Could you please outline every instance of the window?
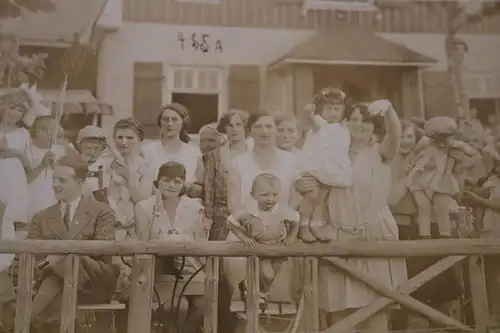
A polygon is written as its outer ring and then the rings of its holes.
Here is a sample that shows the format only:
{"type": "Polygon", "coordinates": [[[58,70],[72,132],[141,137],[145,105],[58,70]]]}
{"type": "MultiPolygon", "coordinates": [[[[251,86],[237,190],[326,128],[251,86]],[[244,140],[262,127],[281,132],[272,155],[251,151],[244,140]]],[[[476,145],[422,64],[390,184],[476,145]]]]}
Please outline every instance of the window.
{"type": "Polygon", "coordinates": [[[223,88],[223,73],[221,68],[215,67],[193,66],[172,66],[170,69],[172,75],[167,75],[168,79],[168,89],[171,91],[188,93],[186,92],[201,93],[219,93],[223,88]]]}
{"type": "Polygon", "coordinates": [[[374,0],[304,0],[304,10],[332,10],[355,11],[373,11],[378,10],[374,4],[374,0]]]}

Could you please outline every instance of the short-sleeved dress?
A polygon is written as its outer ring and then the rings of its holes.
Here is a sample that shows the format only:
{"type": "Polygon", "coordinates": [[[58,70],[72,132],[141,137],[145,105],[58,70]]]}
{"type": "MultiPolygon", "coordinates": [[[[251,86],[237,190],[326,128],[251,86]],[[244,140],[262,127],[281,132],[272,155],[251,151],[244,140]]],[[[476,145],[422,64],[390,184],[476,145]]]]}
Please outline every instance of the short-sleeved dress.
{"type": "Polygon", "coordinates": [[[186,143],[182,143],[181,148],[176,152],[170,152],[166,150],[160,141],[152,141],[143,145],[142,149],[145,159],[150,163],[151,171],[156,179],[159,170],[162,165],[170,161],[174,161],[183,164],[187,171],[186,180],[189,183],[193,183],[197,180],[196,173],[197,168],[202,155],[200,150],[197,146],[186,143]]]}
{"type": "MultiPolygon", "coordinates": [[[[16,239],[14,226],[14,222],[28,222],[28,201],[25,199],[28,198],[28,186],[26,173],[21,161],[17,158],[0,158],[0,199],[6,206],[1,227],[1,239],[16,239]]],[[[0,139],[6,138],[8,148],[22,151],[26,156],[31,167],[32,167],[31,156],[31,138],[27,129],[23,128],[19,128],[10,132],[0,132],[0,139]]],[[[0,254],[1,261],[7,263],[13,261],[14,255],[0,254]]]]}
{"type": "MultiPolygon", "coordinates": [[[[170,221],[164,208],[160,206],[159,217],[152,226],[151,232],[152,238],[160,239],[168,241],[196,241],[202,239],[206,239],[208,235],[204,229],[203,218],[203,207],[199,201],[186,196],[182,196],[177,207],[174,221],[170,221]]],[[[184,266],[179,258],[176,262],[177,268],[183,267],[182,274],[190,275],[200,268],[201,264],[198,258],[186,257],[184,266]]],[[[156,196],[142,201],[137,204],[147,215],[149,220],[153,221],[153,212],[156,201],[156,196]]],[[[190,283],[189,289],[203,290],[204,280],[204,276],[203,272],[199,272],[190,283]]]]}
{"type": "MultiPolygon", "coordinates": [[[[389,208],[388,203],[391,186],[391,175],[390,166],[382,161],[378,145],[372,145],[364,148],[353,157],[353,185],[347,188],[331,187],[327,201],[331,223],[337,228],[336,240],[350,240],[354,239],[367,240],[398,240],[398,228],[389,208]]],[[[323,291],[320,295],[319,306],[322,310],[329,312],[341,311],[350,308],[358,308],[366,306],[371,302],[380,297],[373,289],[348,277],[329,264],[325,263],[319,265],[319,288],[323,291]]],[[[376,259],[354,259],[348,258],[347,262],[370,276],[375,277],[385,286],[394,289],[407,279],[405,259],[388,259],[384,258],[376,259]]]]}
{"type": "MultiPolygon", "coordinates": [[[[57,200],[55,198],[52,187],[53,180],[52,182],[53,169],[49,167],[46,170],[39,174],[37,178],[32,181],[28,186],[29,191],[28,222],[37,213],[47,208],[56,203],[57,200]]],[[[33,145],[32,150],[32,157],[33,165],[36,166],[42,162],[44,156],[50,149],[45,149],[39,148],[33,145]]],[[[50,151],[55,154],[57,160],[66,154],[65,148],[56,144],[55,146],[51,147],[50,151]]]]}

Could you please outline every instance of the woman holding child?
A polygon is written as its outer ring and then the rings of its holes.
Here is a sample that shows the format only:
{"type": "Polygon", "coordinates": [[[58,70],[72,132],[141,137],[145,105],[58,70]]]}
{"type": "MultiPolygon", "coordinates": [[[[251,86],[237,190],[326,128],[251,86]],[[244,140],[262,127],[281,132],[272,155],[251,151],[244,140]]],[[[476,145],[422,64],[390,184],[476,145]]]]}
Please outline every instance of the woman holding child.
{"type": "MultiPolygon", "coordinates": [[[[327,221],[330,225],[330,234],[327,238],[331,240],[398,240],[398,229],[388,206],[388,202],[391,184],[389,164],[398,150],[401,134],[401,125],[394,109],[388,101],[377,101],[368,105],[360,105],[352,109],[347,105],[345,95],[331,97],[327,95],[319,100],[323,104],[341,106],[346,120],[345,124],[351,133],[351,144],[349,153],[352,163],[352,185],[348,187],[333,186],[329,187],[326,201],[328,214],[327,221]]],[[[373,290],[337,271],[333,265],[323,261],[319,268],[319,288],[323,291],[320,295],[320,309],[325,313],[330,314],[327,325],[333,324],[357,309],[365,306],[380,296],[373,290]]],[[[406,279],[405,261],[401,259],[349,259],[348,262],[371,276],[377,277],[381,282],[393,289],[406,279]]],[[[364,328],[379,332],[388,332],[388,323],[387,312],[380,312],[364,324],[364,328]]],[[[303,174],[296,183],[296,187],[302,193],[317,190],[319,181],[310,174],[303,174]]]]}

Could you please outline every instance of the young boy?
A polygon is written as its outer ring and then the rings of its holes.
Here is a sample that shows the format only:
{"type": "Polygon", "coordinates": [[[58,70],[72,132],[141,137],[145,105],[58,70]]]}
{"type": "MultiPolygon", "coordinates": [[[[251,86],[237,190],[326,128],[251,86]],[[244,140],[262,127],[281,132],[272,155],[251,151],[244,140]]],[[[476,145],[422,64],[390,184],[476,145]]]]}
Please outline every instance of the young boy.
{"type": "MultiPolygon", "coordinates": [[[[298,223],[300,219],[298,212],[288,207],[284,207],[277,204],[277,198],[279,197],[281,186],[280,180],[274,175],[268,173],[264,173],[256,176],[252,184],[252,190],[251,194],[257,204],[257,208],[243,210],[229,216],[228,219],[230,229],[236,237],[249,246],[254,246],[257,242],[267,244],[283,243],[287,245],[294,243],[297,238],[298,230],[298,223]]],[[[260,282],[261,304],[265,304],[272,284],[282,264],[287,258],[263,258],[259,261],[260,265],[260,282]]],[[[245,281],[241,281],[239,286],[243,301],[246,297],[246,286],[245,281]]]]}

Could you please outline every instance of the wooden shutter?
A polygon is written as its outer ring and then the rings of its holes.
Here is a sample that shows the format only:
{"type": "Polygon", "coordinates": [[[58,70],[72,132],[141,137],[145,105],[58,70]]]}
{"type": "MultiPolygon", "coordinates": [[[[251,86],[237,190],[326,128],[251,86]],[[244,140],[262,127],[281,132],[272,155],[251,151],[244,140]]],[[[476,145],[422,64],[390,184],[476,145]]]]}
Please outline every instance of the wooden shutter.
{"type": "Polygon", "coordinates": [[[423,74],[424,91],[426,111],[426,117],[429,118],[436,116],[447,116],[456,117],[456,106],[454,102],[454,97],[449,75],[447,71],[424,71],[423,74]]]}
{"type": "Polygon", "coordinates": [[[158,137],[158,129],[156,123],[156,116],[162,105],[163,75],[163,68],[162,63],[145,63],[139,62],[134,64],[134,83],[133,106],[133,117],[143,125],[145,132],[145,136],[148,138],[154,138],[158,137]]]}
{"type": "Polygon", "coordinates": [[[260,73],[258,65],[232,65],[229,69],[228,87],[229,89],[229,109],[241,109],[250,112],[257,110],[260,105],[260,73]]]}

